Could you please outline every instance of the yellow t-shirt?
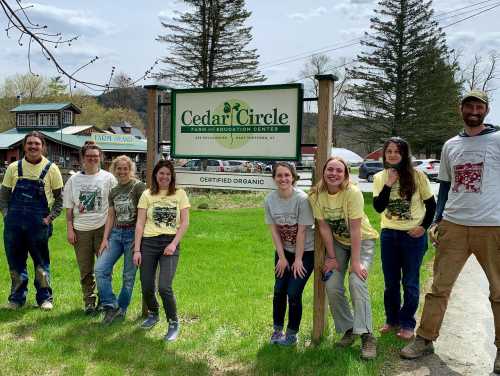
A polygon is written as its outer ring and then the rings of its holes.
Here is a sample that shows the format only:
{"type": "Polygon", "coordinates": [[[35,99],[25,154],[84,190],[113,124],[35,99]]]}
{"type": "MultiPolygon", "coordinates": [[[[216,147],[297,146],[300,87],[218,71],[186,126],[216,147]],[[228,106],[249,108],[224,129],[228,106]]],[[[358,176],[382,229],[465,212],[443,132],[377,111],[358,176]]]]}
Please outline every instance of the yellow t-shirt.
{"type": "Polygon", "coordinates": [[[364,199],[360,190],[354,184],[349,184],[348,188],[335,194],[330,194],[327,192],[321,192],[318,196],[314,194],[309,198],[315,219],[325,220],[331,228],[334,239],[343,244],[349,246],[351,245],[349,226],[349,220],[354,219],[361,219],[361,240],[378,239],[378,233],[370,224],[368,219],[364,211],[364,199]]]}
{"type": "MultiPolygon", "coordinates": [[[[430,183],[425,173],[415,170],[416,190],[410,201],[402,198],[399,193],[399,180],[391,187],[391,191],[388,206],[381,215],[381,228],[385,228],[406,231],[411,229],[421,224],[425,215],[425,206],[424,201],[430,198],[433,194],[431,190],[430,183]]],[[[384,185],[388,178],[388,170],[383,170],[374,175],[373,192],[373,196],[377,197],[383,189],[384,185]]]]}
{"type": "Polygon", "coordinates": [[[139,199],[138,208],[147,209],[147,216],[143,236],[148,237],[163,235],[175,235],[180,223],[180,210],[191,207],[186,192],[182,189],[177,189],[174,195],[166,196],[167,191],[163,190],[153,196],[148,188],[143,193],[139,199]]]}
{"type": "MultiPolygon", "coordinates": [[[[52,191],[63,187],[63,180],[58,166],[53,162],[43,180],[45,193],[49,207],[53,204],[54,200],[52,191]]],[[[22,161],[22,168],[23,178],[34,180],[38,180],[44,168],[49,161],[43,155],[41,162],[34,164],[30,163],[23,158],[22,161]]],[[[2,185],[9,188],[13,191],[18,179],[18,163],[17,161],[10,164],[7,169],[3,180],[2,185]]]]}

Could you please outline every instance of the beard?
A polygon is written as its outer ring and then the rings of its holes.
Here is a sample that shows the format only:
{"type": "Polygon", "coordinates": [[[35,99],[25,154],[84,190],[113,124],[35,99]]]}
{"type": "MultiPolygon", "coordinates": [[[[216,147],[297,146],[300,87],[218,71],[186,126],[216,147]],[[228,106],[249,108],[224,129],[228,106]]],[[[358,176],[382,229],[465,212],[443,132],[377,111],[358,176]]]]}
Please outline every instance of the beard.
{"type": "Polygon", "coordinates": [[[475,116],[469,115],[463,118],[464,122],[468,127],[473,128],[478,127],[482,125],[486,115],[480,116],[475,116]]]}

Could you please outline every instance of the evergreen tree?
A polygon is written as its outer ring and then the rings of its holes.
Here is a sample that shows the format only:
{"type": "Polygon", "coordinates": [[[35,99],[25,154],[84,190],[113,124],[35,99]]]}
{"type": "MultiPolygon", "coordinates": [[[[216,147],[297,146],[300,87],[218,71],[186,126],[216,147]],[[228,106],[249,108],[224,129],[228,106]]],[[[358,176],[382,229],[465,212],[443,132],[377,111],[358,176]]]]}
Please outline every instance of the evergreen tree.
{"type": "Polygon", "coordinates": [[[428,144],[426,137],[431,137],[434,143],[443,144],[451,127],[454,133],[460,123],[456,111],[461,86],[455,81],[456,65],[450,63],[450,52],[446,45],[445,35],[433,19],[432,1],[412,0],[380,0],[374,16],[371,20],[371,33],[366,33],[362,45],[367,48],[358,56],[359,64],[350,71],[351,76],[355,81],[351,93],[358,105],[353,111],[366,120],[366,133],[367,141],[381,141],[391,136],[400,136],[408,138],[414,149],[428,144]],[[447,133],[437,129],[439,136],[433,134],[434,127],[447,127],[447,133]]]}
{"type": "Polygon", "coordinates": [[[67,90],[68,85],[64,84],[62,81],[62,76],[51,77],[47,87],[47,95],[52,96],[57,96],[65,94],[67,90]]]}
{"type": "Polygon", "coordinates": [[[262,82],[266,78],[258,71],[258,57],[256,49],[247,48],[252,39],[251,28],[243,25],[252,13],[245,9],[245,0],[184,0],[190,9],[174,18],[172,23],[161,22],[169,34],[157,37],[158,41],[167,43],[168,56],[161,61],[167,65],[157,77],[186,86],[207,88],[212,87],[233,86],[245,84],[262,82]]]}

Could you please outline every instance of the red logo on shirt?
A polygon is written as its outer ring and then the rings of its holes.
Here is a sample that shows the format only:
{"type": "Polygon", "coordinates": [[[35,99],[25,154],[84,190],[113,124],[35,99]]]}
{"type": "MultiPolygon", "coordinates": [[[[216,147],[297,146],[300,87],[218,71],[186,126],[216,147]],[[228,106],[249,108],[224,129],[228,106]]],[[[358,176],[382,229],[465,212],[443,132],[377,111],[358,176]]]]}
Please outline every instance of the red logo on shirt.
{"type": "Polygon", "coordinates": [[[460,165],[454,166],[454,179],[452,191],[455,192],[479,193],[481,190],[482,178],[484,166],[483,161],[478,163],[467,163],[460,165]]]}

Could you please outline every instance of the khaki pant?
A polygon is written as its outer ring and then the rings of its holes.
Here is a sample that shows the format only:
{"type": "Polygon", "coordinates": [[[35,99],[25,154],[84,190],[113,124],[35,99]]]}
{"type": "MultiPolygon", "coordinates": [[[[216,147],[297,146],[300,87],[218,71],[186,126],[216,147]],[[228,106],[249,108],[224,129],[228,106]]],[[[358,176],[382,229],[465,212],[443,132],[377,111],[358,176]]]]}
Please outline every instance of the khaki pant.
{"type": "Polygon", "coordinates": [[[95,306],[96,302],[94,268],[94,264],[98,249],[102,241],[104,232],[104,226],[97,229],[88,231],[81,231],[75,230],[77,240],[74,247],[75,249],[76,257],[80,272],[80,279],[83,295],[84,304],[95,306]]]}
{"type": "Polygon", "coordinates": [[[470,255],[474,254],[485,273],[489,282],[490,290],[489,298],[493,312],[495,328],[495,345],[500,348],[500,226],[467,226],[459,225],[443,220],[439,226],[439,242],[434,263],[434,273],[432,289],[426,296],[420,326],[417,331],[418,335],[429,340],[434,340],[439,336],[439,332],[447,306],[449,297],[454,284],[459,274],[470,255]]]}

